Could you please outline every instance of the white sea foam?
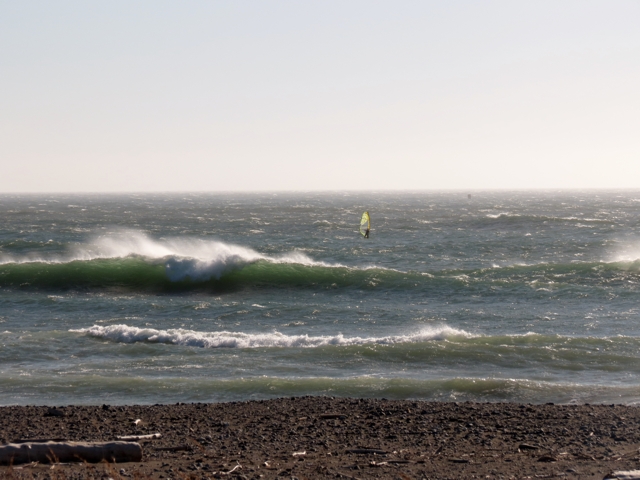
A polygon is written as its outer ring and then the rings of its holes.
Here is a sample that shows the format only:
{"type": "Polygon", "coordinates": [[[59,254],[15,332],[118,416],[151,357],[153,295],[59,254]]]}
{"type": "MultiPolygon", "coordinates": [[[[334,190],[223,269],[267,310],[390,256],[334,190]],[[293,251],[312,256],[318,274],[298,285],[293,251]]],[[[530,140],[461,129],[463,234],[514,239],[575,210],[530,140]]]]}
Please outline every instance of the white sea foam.
{"type": "Polygon", "coordinates": [[[69,330],[79,333],[116,342],[127,343],[148,342],[207,348],[312,348],[332,345],[343,346],[376,344],[385,345],[416,343],[438,340],[443,340],[453,337],[472,337],[473,335],[465,331],[445,326],[433,328],[426,328],[414,333],[403,335],[376,337],[348,337],[341,334],[327,336],[287,335],[278,332],[253,334],[227,331],[215,332],[201,332],[183,329],[160,330],[149,328],[141,328],[120,324],[119,325],[101,326],[97,325],[87,328],[69,330]]]}
{"type": "Polygon", "coordinates": [[[512,214],[509,212],[499,212],[501,213],[493,214],[487,214],[486,216],[487,218],[496,219],[504,217],[508,217],[512,216],[517,217],[521,215],[516,214],[512,214]]]}

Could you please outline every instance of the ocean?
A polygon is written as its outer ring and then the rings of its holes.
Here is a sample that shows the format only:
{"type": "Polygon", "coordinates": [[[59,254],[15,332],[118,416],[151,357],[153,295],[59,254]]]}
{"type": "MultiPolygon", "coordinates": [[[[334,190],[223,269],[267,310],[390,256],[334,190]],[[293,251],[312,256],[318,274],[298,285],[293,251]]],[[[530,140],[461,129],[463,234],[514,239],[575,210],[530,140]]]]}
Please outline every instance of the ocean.
{"type": "Polygon", "coordinates": [[[640,191],[487,192],[464,192],[58,195],[0,195],[0,405],[129,404],[236,401],[310,395],[458,401],[545,403],[639,403],[640,395],[640,191]],[[357,233],[361,214],[370,212],[372,226],[369,240],[357,233]]]}

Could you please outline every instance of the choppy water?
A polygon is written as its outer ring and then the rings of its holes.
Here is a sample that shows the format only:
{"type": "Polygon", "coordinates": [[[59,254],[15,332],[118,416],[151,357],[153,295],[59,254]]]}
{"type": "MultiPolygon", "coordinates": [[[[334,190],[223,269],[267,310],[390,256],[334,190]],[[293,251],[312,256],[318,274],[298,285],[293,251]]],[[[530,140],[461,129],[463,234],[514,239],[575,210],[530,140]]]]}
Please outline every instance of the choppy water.
{"type": "Polygon", "coordinates": [[[0,404],[154,403],[239,400],[308,394],[441,400],[638,403],[640,399],[640,192],[491,193],[477,191],[470,199],[463,193],[232,195],[0,196],[0,404]],[[364,209],[371,213],[373,229],[367,241],[356,232],[364,209]]]}

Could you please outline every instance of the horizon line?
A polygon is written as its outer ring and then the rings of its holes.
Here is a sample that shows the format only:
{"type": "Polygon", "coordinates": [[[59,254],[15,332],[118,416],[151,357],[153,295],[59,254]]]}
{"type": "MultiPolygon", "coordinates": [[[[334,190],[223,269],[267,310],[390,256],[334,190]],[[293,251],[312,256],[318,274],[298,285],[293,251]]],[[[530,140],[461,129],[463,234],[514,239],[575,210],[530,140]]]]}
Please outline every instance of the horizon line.
{"type": "Polygon", "coordinates": [[[108,196],[123,195],[185,195],[189,194],[212,195],[246,194],[250,195],[265,194],[337,194],[364,194],[368,193],[375,194],[389,194],[406,193],[410,194],[425,193],[455,193],[468,194],[484,192],[516,192],[520,193],[527,192],[612,192],[623,192],[640,191],[640,186],[636,187],[543,187],[485,188],[472,188],[466,189],[462,188],[422,189],[391,189],[351,190],[345,189],[309,190],[188,190],[132,190],[114,191],[110,190],[100,191],[87,191],[83,190],[73,191],[28,191],[0,192],[0,196],[19,195],[104,195],[108,196]]]}

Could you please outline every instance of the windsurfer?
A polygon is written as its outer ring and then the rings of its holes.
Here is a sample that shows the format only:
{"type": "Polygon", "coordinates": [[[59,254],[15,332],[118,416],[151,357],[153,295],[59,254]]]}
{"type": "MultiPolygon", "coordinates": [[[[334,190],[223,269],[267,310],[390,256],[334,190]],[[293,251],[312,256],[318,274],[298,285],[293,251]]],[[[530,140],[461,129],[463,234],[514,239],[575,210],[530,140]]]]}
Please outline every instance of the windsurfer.
{"type": "Polygon", "coordinates": [[[362,215],[360,223],[359,233],[365,238],[369,238],[370,226],[370,218],[369,213],[365,211],[362,215]]]}

